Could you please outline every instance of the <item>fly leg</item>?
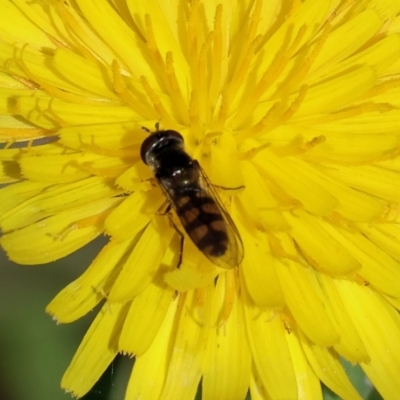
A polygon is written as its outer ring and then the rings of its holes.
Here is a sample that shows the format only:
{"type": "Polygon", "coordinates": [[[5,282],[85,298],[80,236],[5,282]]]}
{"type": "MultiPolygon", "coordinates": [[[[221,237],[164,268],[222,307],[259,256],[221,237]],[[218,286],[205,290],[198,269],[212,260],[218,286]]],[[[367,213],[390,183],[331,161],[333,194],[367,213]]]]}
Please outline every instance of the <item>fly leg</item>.
{"type": "Polygon", "coordinates": [[[245,186],[243,185],[236,187],[226,187],[218,185],[212,184],[213,187],[224,190],[231,191],[240,190],[245,188],[245,186]]]}
{"type": "Polygon", "coordinates": [[[172,218],[172,215],[169,211],[167,215],[169,219],[169,221],[170,223],[175,230],[178,234],[180,239],[180,249],[178,261],[176,268],[179,269],[182,262],[184,242],[185,239],[183,234],[179,229],[174,222],[172,218]]]}
{"type": "Polygon", "coordinates": [[[178,261],[176,268],[180,268],[182,261],[184,245],[184,239],[185,241],[184,235],[173,221],[173,217],[171,211],[172,206],[170,202],[166,201],[166,202],[162,204],[155,214],[160,215],[167,215],[168,218],[171,226],[173,227],[179,236],[180,240],[180,251],[178,261]],[[166,208],[163,210],[164,206],[166,208]]]}
{"type": "Polygon", "coordinates": [[[199,162],[197,160],[193,160],[193,162],[202,173],[204,181],[205,179],[209,185],[215,188],[221,189],[229,191],[230,190],[232,191],[244,189],[246,187],[243,185],[236,187],[228,187],[212,184],[214,183],[210,182],[208,178],[205,174],[205,173],[200,166],[199,162]]]}

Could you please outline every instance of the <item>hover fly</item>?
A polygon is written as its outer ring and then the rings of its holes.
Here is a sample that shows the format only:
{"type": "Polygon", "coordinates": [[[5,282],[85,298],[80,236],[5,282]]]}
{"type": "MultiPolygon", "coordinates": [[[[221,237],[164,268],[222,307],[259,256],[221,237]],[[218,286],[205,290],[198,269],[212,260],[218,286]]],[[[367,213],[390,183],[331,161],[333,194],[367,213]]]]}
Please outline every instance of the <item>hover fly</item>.
{"type": "MultiPolygon", "coordinates": [[[[184,150],[184,139],[179,132],[172,130],[159,130],[157,125],[157,130],[144,140],[141,146],[141,158],[152,170],[158,183],[169,201],[169,211],[172,206],[179,218],[186,232],[197,247],[210,261],[219,266],[226,268],[232,268],[237,266],[241,263],[244,253],[242,241],[235,225],[228,213],[222,204],[204,172],[197,160],[192,159],[184,150]]],[[[183,237],[181,233],[182,244],[183,246],[183,237]]]]}

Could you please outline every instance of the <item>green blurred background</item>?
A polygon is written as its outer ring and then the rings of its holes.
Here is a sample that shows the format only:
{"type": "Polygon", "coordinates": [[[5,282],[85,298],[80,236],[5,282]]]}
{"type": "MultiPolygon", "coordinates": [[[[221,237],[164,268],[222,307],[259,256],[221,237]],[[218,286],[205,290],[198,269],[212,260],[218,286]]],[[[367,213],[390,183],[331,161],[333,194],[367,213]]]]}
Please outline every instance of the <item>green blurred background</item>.
{"type": "MultiPolygon", "coordinates": [[[[96,310],[75,323],[66,325],[57,325],[45,311],[45,307],[59,291],[83,272],[106,242],[106,238],[100,238],[85,248],[66,258],[57,262],[42,266],[21,266],[8,261],[3,251],[0,249],[0,355],[0,400],[69,400],[71,396],[63,392],[60,387],[61,378],[82,338],[95,315],[96,310]]],[[[134,361],[126,357],[118,357],[91,391],[82,399],[87,400],[123,400],[125,387],[134,361]]],[[[376,400],[381,398],[362,373],[361,369],[344,363],[350,377],[363,399],[376,400]]],[[[324,399],[329,400],[339,399],[324,387],[324,399]]]]}
{"type": "MultiPolygon", "coordinates": [[[[82,338],[95,315],[96,310],[75,323],[57,325],[45,311],[45,307],[59,291],[83,272],[107,240],[102,238],[95,241],[87,247],[60,261],[42,266],[21,266],[8,261],[3,251],[0,250],[0,367],[0,400],[67,400],[72,398],[70,394],[65,393],[60,387],[61,378],[82,338]]],[[[83,399],[87,400],[112,400],[123,399],[124,389],[133,361],[126,357],[119,357],[105,373],[102,379],[83,399]]]]}

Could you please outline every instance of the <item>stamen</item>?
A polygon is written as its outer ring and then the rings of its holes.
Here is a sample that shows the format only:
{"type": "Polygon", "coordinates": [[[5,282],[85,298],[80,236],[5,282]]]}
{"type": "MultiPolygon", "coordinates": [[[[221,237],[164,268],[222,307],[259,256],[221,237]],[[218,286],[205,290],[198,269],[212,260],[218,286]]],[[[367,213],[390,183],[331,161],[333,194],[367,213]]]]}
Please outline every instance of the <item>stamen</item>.
{"type": "Polygon", "coordinates": [[[8,128],[0,128],[0,142],[5,143],[5,148],[11,147],[14,143],[19,142],[23,142],[30,141],[47,137],[54,137],[54,132],[47,130],[43,128],[8,128]]]}
{"type": "Polygon", "coordinates": [[[203,137],[203,131],[201,125],[200,127],[199,114],[199,102],[198,95],[197,91],[193,90],[191,93],[190,103],[189,108],[190,130],[192,136],[197,145],[202,139],[203,137]]]}
{"type": "MultiPolygon", "coordinates": [[[[299,29],[293,42],[288,48],[287,52],[289,56],[289,57],[293,56],[300,46],[300,44],[307,30],[307,26],[306,25],[302,25],[300,29],[299,29]]],[[[288,28],[288,32],[291,28],[291,27],[289,24],[288,28]]]]}
{"type": "MultiPolygon", "coordinates": [[[[326,41],[332,29],[332,25],[326,24],[324,28],[322,33],[313,47],[309,56],[305,58],[300,67],[296,69],[296,73],[290,78],[280,90],[289,90],[297,87],[299,82],[304,81],[306,76],[326,41]]],[[[292,49],[296,48],[293,43],[292,49]]],[[[308,78],[310,78],[311,74],[308,78]]]]}
{"type": "Polygon", "coordinates": [[[366,97],[370,98],[384,93],[391,89],[394,89],[400,87],[400,79],[393,79],[391,78],[390,80],[379,83],[370,90],[365,96],[366,97]]]}
{"type": "Polygon", "coordinates": [[[205,136],[203,140],[203,149],[208,149],[205,151],[203,150],[203,154],[208,154],[210,153],[209,148],[211,145],[215,145],[217,143],[218,139],[221,135],[222,132],[218,131],[216,132],[208,132],[205,136]]]}
{"type": "Polygon", "coordinates": [[[208,94],[207,59],[207,54],[211,46],[213,39],[214,34],[211,31],[203,45],[199,55],[198,64],[198,77],[195,87],[199,95],[199,119],[205,123],[208,124],[211,116],[209,107],[208,94]]]}
{"type": "Polygon", "coordinates": [[[303,0],[292,0],[292,5],[291,3],[290,9],[286,17],[286,19],[288,19],[299,9],[303,2],[301,1],[303,0]]]}
{"type": "Polygon", "coordinates": [[[229,271],[224,274],[225,280],[225,298],[223,303],[223,307],[221,311],[220,318],[220,326],[224,325],[229,318],[231,314],[233,308],[236,295],[235,274],[234,269],[229,271]]]}
{"type": "Polygon", "coordinates": [[[287,145],[280,147],[274,147],[271,151],[280,157],[297,156],[305,153],[314,148],[320,144],[326,142],[326,137],[322,135],[314,137],[310,140],[305,142],[301,136],[296,137],[292,142],[287,145]]]}
{"type": "MultiPolygon", "coordinates": [[[[55,9],[64,25],[66,32],[70,35],[66,38],[62,37],[68,45],[66,45],[47,33],[47,35],[56,45],[56,47],[63,47],[68,48],[83,56],[86,59],[96,62],[100,59],[88,49],[91,47],[84,44],[82,38],[87,38],[89,33],[85,32],[86,25],[78,22],[77,19],[78,15],[72,15],[72,7],[68,7],[65,3],[66,2],[58,1],[53,3],[55,9]],[[70,45],[73,43],[74,46],[70,45]]],[[[61,35],[61,28],[56,31],[61,35]]]]}
{"type": "Polygon", "coordinates": [[[268,142],[256,147],[254,147],[244,152],[240,153],[240,159],[243,160],[250,160],[254,158],[257,154],[269,147],[270,147],[271,143],[268,142]]]}
{"type": "MultiPolygon", "coordinates": [[[[83,171],[87,172],[93,175],[99,176],[106,179],[107,178],[117,178],[123,174],[128,168],[126,165],[122,165],[111,167],[97,168],[93,166],[91,162],[86,162],[81,165],[83,171]]],[[[132,157],[132,154],[129,155],[132,157]]]]}
{"type": "MultiPolygon", "coordinates": [[[[23,77],[10,73],[10,74],[14,79],[18,81],[24,85],[28,88],[34,90],[38,90],[40,89],[40,85],[35,82],[32,81],[23,77]]],[[[7,65],[7,62],[6,63],[7,65]]]]}
{"type": "Polygon", "coordinates": [[[249,47],[247,52],[242,62],[236,70],[231,80],[227,86],[228,94],[232,102],[240,90],[239,89],[242,84],[244,79],[248,74],[249,67],[255,56],[257,47],[258,47],[262,40],[262,35],[258,35],[254,40],[249,47]]]}
{"type": "MultiPolygon", "coordinates": [[[[249,19],[250,23],[249,24],[247,33],[243,34],[244,42],[241,46],[242,51],[239,55],[237,63],[238,67],[246,56],[250,47],[256,38],[256,35],[259,22],[260,22],[262,5],[262,0],[256,0],[253,7],[253,11],[249,19]]],[[[233,75],[234,77],[236,74],[236,69],[233,75]]]]}
{"type": "Polygon", "coordinates": [[[214,33],[213,48],[211,60],[211,77],[209,97],[209,101],[211,105],[216,104],[217,100],[220,95],[220,91],[222,74],[223,52],[222,22],[222,13],[223,9],[221,4],[219,4],[216,9],[215,17],[214,22],[214,33]]]}
{"type": "Polygon", "coordinates": [[[193,300],[194,300],[196,311],[197,309],[198,318],[195,319],[201,324],[204,325],[208,325],[209,321],[204,321],[204,310],[206,306],[206,302],[209,297],[209,292],[204,288],[196,288],[193,300]]]}
{"type": "MultiPolygon", "coordinates": [[[[285,259],[294,260],[292,261],[298,262],[300,261],[299,257],[295,254],[291,254],[285,249],[284,245],[281,240],[282,235],[278,233],[276,235],[270,232],[266,234],[269,245],[271,250],[271,254],[275,257],[280,258],[282,262],[285,262],[285,259]]],[[[267,186],[274,187],[273,194],[278,197],[283,196],[283,198],[286,198],[286,204],[290,204],[292,209],[295,208],[302,208],[302,204],[294,198],[290,202],[290,198],[284,193],[280,187],[271,181],[269,181],[267,186]]]]}
{"type": "Polygon", "coordinates": [[[276,101],[260,121],[249,129],[242,130],[236,133],[236,138],[238,142],[243,141],[249,138],[255,138],[263,135],[274,128],[279,125],[279,116],[283,111],[283,103],[280,101],[276,101]]]}
{"type": "Polygon", "coordinates": [[[145,25],[147,36],[146,35],[147,46],[153,58],[154,64],[157,68],[158,69],[157,73],[162,75],[165,70],[165,68],[163,60],[161,55],[158,49],[154,35],[151,18],[149,14],[145,14],[145,25]]]}
{"type": "Polygon", "coordinates": [[[342,21],[346,16],[348,16],[357,5],[357,0],[346,0],[343,2],[334,10],[329,19],[330,22],[334,21],[334,25],[336,25],[342,21]]]}
{"type": "Polygon", "coordinates": [[[230,99],[228,97],[228,91],[224,89],[221,96],[219,110],[216,122],[212,125],[212,129],[216,130],[220,130],[223,128],[227,118],[230,103],[230,99]]]}
{"type": "Polygon", "coordinates": [[[244,79],[248,74],[249,67],[255,56],[257,49],[262,42],[264,36],[260,35],[256,36],[259,22],[260,22],[262,5],[262,0],[256,0],[253,7],[253,11],[249,19],[249,24],[247,30],[243,35],[244,39],[242,45],[240,46],[241,50],[238,55],[236,64],[237,66],[233,73],[229,78],[229,82],[226,87],[228,97],[232,103],[238,94],[238,90],[242,84],[244,79]]]}
{"type": "Polygon", "coordinates": [[[176,122],[171,118],[169,114],[165,109],[161,102],[161,101],[154,91],[152,89],[146,78],[143,75],[140,79],[143,87],[147,94],[150,98],[156,111],[161,117],[163,121],[163,123],[167,126],[173,127],[176,126],[176,122]]]}
{"type": "Polygon", "coordinates": [[[97,226],[99,234],[103,231],[103,223],[105,219],[109,214],[112,210],[106,210],[106,211],[80,220],[66,227],[63,231],[58,234],[47,233],[47,235],[51,237],[55,240],[63,241],[70,233],[76,230],[97,226]]]}
{"type": "Polygon", "coordinates": [[[244,102],[243,106],[239,108],[239,112],[235,116],[232,122],[233,126],[240,126],[246,118],[248,118],[251,114],[259,100],[260,97],[266,92],[267,88],[273,84],[282,72],[286,66],[290,58],[289,52],[284,52],[283,54],[277,55],[276,59],[270,66],[266,71],[255,88],[253,93],[248,96],[248,101],[244,102]]]}
{"type": "Polygon", "coordinates": [[[158,48],[155,38],[153,29],[152,24],[151,16],[147,13],[145,16],[145,25],[147,34],[146,36],[147,46],[149,50],[153,60],[153,64],[152,65],[155,70],[156,74],[160,79],[161,83],[163,83],[167,92],[172,95],[173,91],[170,85],[170,81],[168,78],[166,71],[166,65],[165,65],[161,54],[158,48]]]}
{"type": "Polygon", "coordinates": [[[399,223],[400,221],[400,207],[398,203],[388,203],[382,215],[377,220],[377,222],[392,223],[399,223]]]}
{"type": "Polygon", "coordinates": [[[199,14],[199,7],[198,0],[192,0],[190,8],[190,15],[188,21],[187,33],[188,39],[188,45],[189,59],[191,82],[191,88],[196,87],[197,75],[198,46],[198,42],[202,37],[202,32],[200,28],[201,24],[199,14]]]}
{"type": "Polygon", "coordinates": [[[176,76],[174,65],[172,52],[168,52],[166,56],[166,71],[169,83],[171,90],[170,94],[172,99],[172,102],[181,120],[180,122],[185,125],[188,125],[189,122],[188,107],[186,102],[182,95],[176,76]]]}
{"type": "MultiPolygon", "coordinates": [[[[302,26],[299,30],[293,42],[287,50],[277,55],[275,60],[265,72],[256,86],[253,93],[248,96],[249,101],[247,101],[239,111],[232,122],[236,126],[240,126],[247,117],[251,114],[262,95],[264,95],[267,88],[273,84],[287,65],[288,62],[298,48],[300,42],[306,31],[306,27],[302,26]]],[[[284,90],[280,87],[278,91],[284,93],[284,90]]],[[[293,84],[285,86],[293,88],[293,84]]],[[[288,31],[292,28],[289,25],[288,31]]]]}
{"type": "MultiPolygon", "coordinates": [[[[47,108],[42,110],[39,103],[39,102],[33,110],[27,114],[29,119],[31,115],[34,115],[35,110],[37,114],[37,119],[40,120],[40,118],[47,119],[53,119],[55,124],[57,124],[61,127],[65,127],[69,124],[63,120],[53,109],[52,105],[55,100],[55,98],[53,97],[49,99],[47,104],[47,108]]],[[[17,100],[17,105],[18,103],[18,98],[17,100]]]]}
{"type": "Polygon", "coordinates": [[[300,90],[297,96],[293,101],[288,108],[284,109],[284,101],[276,102],[262,119],[250,129],[239,132],[236,136],[238,140],[243,140],[251,137],[254,139],[264,135],[273,129],[289,120],[295,113],[299,108],[304,99],[308,89],[307,85],[303,85],[300,90]]]}
{"type": "Polygon", "coordinates": [[[397,108],[391,104],[385,103],[365,103],[363,104],[346,109],[333,113],[326,114],[315,117],[307,118],[307,123],[310,123],[311,125],[318,124],[324,124],[355,117],[364,113],[379,112],[379,113],[388,112],[397,108]]]}
{"type": "MultiPolygon", "coordinates": [[[[13,60],[14,64],[28,77],[30,81],[35,81],[42,93],[46,92],[46,97],[38,98],[36,105],[28,114],[28,119],[32,119],[36,111],[37,115],[37,118],[46,118],[52,120],[53,124],[62,127],[68,126],[67,122],[63,120],[61,116],[54,111],[53,104],[58,105],[57,100],[62,100],[66,102],[85,105],[97,105],[105,101],[103,98],[87,97],[73,93],[60,89],[37,76],[31,70],[24,60],[23,55],[28,45],[24,45],[20,51],[16,50],[13,60]]],[[[19,101],[17,98],[15,105],[15,109],[19,114],[19,101]]],[[[111,104],[114,102],[107,100],[107,103],[111,104]]],[[[48,55],[44,57],[51,59],[48,55]]],[[[8,67],[10,67],[10,62],[8,62],[8,67]]]]}
{"type": "Polygon", "coordinates": [[[114,88],[123,101],[139,114],[143,115],[146,119],[155,120],[159,119],[159,115],[147,104],[143,101],[139,101],[137,97],[132,95],[126,86],[125,81],[128,81],[128,77],[122,74],[121,68],[117,60],[113,60],[112,66],[113,80],[114,88]]]}
{"type": "Polygon", "coordinates": [[[308,86],[307,85],[303,85],[300,89],[300,90],[297,96],[286,111],[282,114],[280,123],[282,124],[290,119],[295,113],[299,108],[305,97],[308,90],[308,86]]]}

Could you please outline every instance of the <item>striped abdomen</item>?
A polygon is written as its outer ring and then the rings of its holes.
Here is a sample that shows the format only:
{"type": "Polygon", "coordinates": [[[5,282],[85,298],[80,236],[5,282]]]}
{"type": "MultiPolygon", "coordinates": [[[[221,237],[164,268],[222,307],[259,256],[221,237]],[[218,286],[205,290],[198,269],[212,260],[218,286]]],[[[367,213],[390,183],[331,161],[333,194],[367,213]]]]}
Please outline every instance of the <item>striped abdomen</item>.
{"type": "Polygon", "coordinates": [[[175,196],[174,203],[176,211],[187,233],[199,249],[207,255],[214,257],[219,257],[224,255],[228,247],[228,237],[226,223],[215,200],[200,189],[195,191],[187,191],[178,196],[180,197],[175,196]]]}

